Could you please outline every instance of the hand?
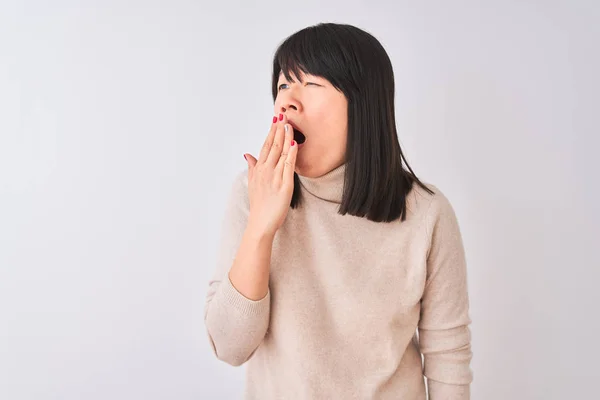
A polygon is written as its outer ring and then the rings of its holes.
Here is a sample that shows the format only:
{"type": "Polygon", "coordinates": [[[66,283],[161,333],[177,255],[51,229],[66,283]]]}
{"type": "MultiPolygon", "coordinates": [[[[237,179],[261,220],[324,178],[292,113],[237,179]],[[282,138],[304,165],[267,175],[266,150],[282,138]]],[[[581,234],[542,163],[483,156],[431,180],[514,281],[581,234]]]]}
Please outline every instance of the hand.
{"type": "Polygon", "coordinates": [[[262,147],[258,161],[251,154],[245,154],[248,165],[248,185],[250,208],[249,214],[248,227],[255,230],[261,234],[275,235],[275,233],[282,225],[289,209],[294,187],[294,173],[298,146],[293,140],[293,127],[287,123],[287,116],[280,114],[282,120],[277,119],[272,125],[268,135],[262,147]],[[287,132],[285,132],[284,126],[287,126],[287,132]]]}

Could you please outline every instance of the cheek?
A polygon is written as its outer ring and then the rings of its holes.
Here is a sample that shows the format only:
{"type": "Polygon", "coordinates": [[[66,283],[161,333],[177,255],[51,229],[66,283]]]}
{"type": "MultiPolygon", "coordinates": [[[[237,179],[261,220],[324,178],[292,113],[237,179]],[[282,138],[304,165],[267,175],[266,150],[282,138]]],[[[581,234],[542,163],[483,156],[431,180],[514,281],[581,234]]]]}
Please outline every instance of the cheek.
{"type": "Polygon", "coordinates": [[[315,108],[313,113],[311,113],[315,124],[325,127],[331,130],[345,129],[347,125],[347,109],[336,105],[332,107],[333,102],[329,101],[324,101],[315,108]]]}
{"type": "Polygon", "coordinates": [[[347,132],[347,112],[345,109],[341,109],[334,110],[332,109],[330,113],[328,118],[328,122],[330,129],[334,132],[337,137],[341,136],[345,136],[347,132]]]}
{"type": "Polygon", "coordinates": [[[340,94],[339,96],[334,96],[328,101],[330,113],[330,121],[342,130],[346,128],[347,124],[347,108],[348,106],[344,96],[340,94]]]}

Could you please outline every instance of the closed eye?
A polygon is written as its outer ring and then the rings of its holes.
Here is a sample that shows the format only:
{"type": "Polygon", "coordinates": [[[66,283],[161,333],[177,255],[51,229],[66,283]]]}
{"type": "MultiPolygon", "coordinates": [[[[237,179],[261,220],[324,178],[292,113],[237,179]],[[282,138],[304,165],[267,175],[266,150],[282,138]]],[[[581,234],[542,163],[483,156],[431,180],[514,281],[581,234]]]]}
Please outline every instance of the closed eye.
{"type": "MultiPolygon", "coordinates": [[[[318,84],[311,82],[306,82],[306,85],[314,85],[319,86],[318,84]]],[[[283,88],[281,87],[288,84],[284,83],[279,85],[278,90],[279,91],[283,88]]]]}

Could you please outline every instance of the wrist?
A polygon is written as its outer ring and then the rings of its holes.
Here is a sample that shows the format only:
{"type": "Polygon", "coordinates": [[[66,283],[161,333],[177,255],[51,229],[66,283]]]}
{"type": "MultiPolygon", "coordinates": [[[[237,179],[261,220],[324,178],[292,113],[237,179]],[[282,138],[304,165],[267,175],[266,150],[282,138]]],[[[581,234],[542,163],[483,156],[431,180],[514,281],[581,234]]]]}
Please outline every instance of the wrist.
{"type": "Polygon", "coordinates": [[[259,242],[270,241],[274,240],[275,232],[268,229],[258,224],[248,223],[245,233],[248,237],[259,242]]]}

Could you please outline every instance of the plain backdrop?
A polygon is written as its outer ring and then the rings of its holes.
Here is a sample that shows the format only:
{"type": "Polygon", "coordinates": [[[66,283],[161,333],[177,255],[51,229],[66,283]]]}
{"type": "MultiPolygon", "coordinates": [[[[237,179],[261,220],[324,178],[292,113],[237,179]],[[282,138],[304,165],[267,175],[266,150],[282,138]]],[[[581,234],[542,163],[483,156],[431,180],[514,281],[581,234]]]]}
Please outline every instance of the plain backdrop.
{"type": "Polygon", "coordinates": [[[301,2],[99,1],[0,1],[0,400],[241,399],[245,366],[234,368],[215,359],[208,344],[203,319],[206,288],[215,266],[217,241],[226,199],[235,174],[246,168],[243,152],[257,155],[273,116],[270,82],[272,56],[278,44],[295,31],[320,22],[351,23],[375,35],[387,50],[395,69],[397,122],[400,141],[412,167],[423,180],[437,185],[450,198],[459,219],[467,251],[473,339],[473,399],[596,399],[600,370],[600,262],[598,128],[600,80],[600,4],[595,1],[305,1],[301,2]]]}

